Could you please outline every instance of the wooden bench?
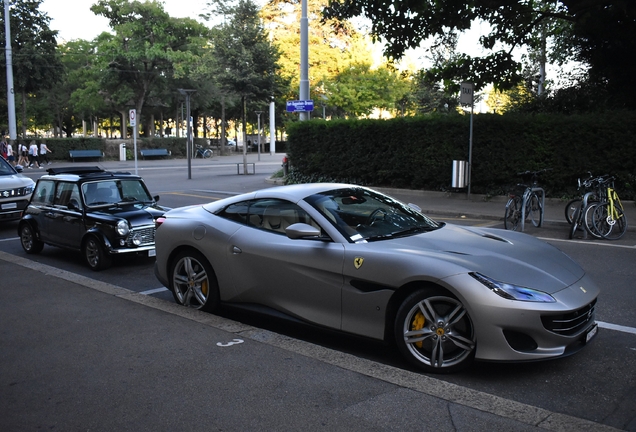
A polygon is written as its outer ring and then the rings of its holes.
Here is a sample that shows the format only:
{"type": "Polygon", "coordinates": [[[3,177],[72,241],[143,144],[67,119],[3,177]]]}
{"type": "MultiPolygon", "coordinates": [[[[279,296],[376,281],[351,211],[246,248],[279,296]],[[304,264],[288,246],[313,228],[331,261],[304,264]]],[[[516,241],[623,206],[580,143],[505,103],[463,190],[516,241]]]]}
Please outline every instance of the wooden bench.
{"type": "Polygon", "coordinates": [[[100,150],[96,149],[91,149],[87,150],[69,150],[69,156],[73,162],[77,159],[84,159],[95,158],[100,159],[104,157],[104,153],[100,150]]]}
{"type": "Polygon", "coordinates": [[[144,160],[147,157],[159,157],[170,156],[171,154],[170,150],[164,149],[143,149],[139,150],[139,152],[144,160]]]}

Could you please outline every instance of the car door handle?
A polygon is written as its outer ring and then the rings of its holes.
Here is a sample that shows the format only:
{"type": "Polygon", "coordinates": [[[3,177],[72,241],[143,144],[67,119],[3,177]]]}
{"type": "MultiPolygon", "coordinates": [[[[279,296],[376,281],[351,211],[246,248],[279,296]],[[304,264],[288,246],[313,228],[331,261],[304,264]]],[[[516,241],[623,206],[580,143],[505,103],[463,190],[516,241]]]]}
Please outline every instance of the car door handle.
{"type": "Polygon", "coordinates": [[[232,253],[234,254],[238,254],[242,253],[242,251],[239,247],[235,246],[233,246],[232,249],[232,253]]]}

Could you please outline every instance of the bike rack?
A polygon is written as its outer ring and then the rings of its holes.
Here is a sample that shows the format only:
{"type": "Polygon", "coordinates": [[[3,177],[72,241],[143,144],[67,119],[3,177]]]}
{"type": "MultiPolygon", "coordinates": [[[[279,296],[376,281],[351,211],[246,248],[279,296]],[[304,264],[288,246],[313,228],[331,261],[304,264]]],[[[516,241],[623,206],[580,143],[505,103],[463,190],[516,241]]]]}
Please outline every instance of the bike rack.
{"type": "Polygon", "coordinates": [[[531,188],[527,188],[523,195],[522,201],[521,228],[521,232],[523,232],[525,227],[526,205],[530,195],[533,193],[540,193],[541,204],[539,224],[538,227],[542,227],[544,218],[545,198],[545,192],[543,188],[539,187],[533,187],[531,188]]]}

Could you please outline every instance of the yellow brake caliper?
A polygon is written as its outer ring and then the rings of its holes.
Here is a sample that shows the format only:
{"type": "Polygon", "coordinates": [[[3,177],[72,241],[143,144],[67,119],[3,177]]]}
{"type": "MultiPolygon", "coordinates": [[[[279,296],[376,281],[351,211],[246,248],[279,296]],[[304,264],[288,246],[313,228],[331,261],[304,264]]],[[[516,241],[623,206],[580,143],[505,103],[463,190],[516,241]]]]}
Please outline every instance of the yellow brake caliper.
{"type": "Polygon", "coordinates": [[[201,284],[201,291],[203,295],[207,297],[208,293],[208,282],[206,278],[201,284]]]}
{"type": "MultiPolygon", "coordinates": [[[[414,317],[412,321],[411,328],[411,330],[421,330],[424,326],[426,321],[424,315],[420,312],[418,311],[414,317]]],[[[415,344],[418,348],[422,348],[422,341],[420,341],[415,343],[415,344]]]]}

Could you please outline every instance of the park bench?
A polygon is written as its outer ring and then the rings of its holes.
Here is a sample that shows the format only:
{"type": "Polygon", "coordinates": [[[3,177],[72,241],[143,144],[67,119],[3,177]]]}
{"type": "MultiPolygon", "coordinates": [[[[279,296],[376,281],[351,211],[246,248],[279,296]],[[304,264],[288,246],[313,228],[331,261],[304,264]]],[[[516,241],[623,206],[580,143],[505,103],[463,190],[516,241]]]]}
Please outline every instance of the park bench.
{"type": "Polygon", "coordinates": [[[77,159],[84,159],[95,158],[100,159],[104,157],[103,151],[96,149],[90,149],[88,150],[69,150],[69,156],[73,162],[77,159]]]}
{"type": "Polygon", "coordinates": [[[147,157],[159,157],[170,156],[171,154],[170,150],[164,149],[141,149],[139,151],[143,159],[147,157]]]}

